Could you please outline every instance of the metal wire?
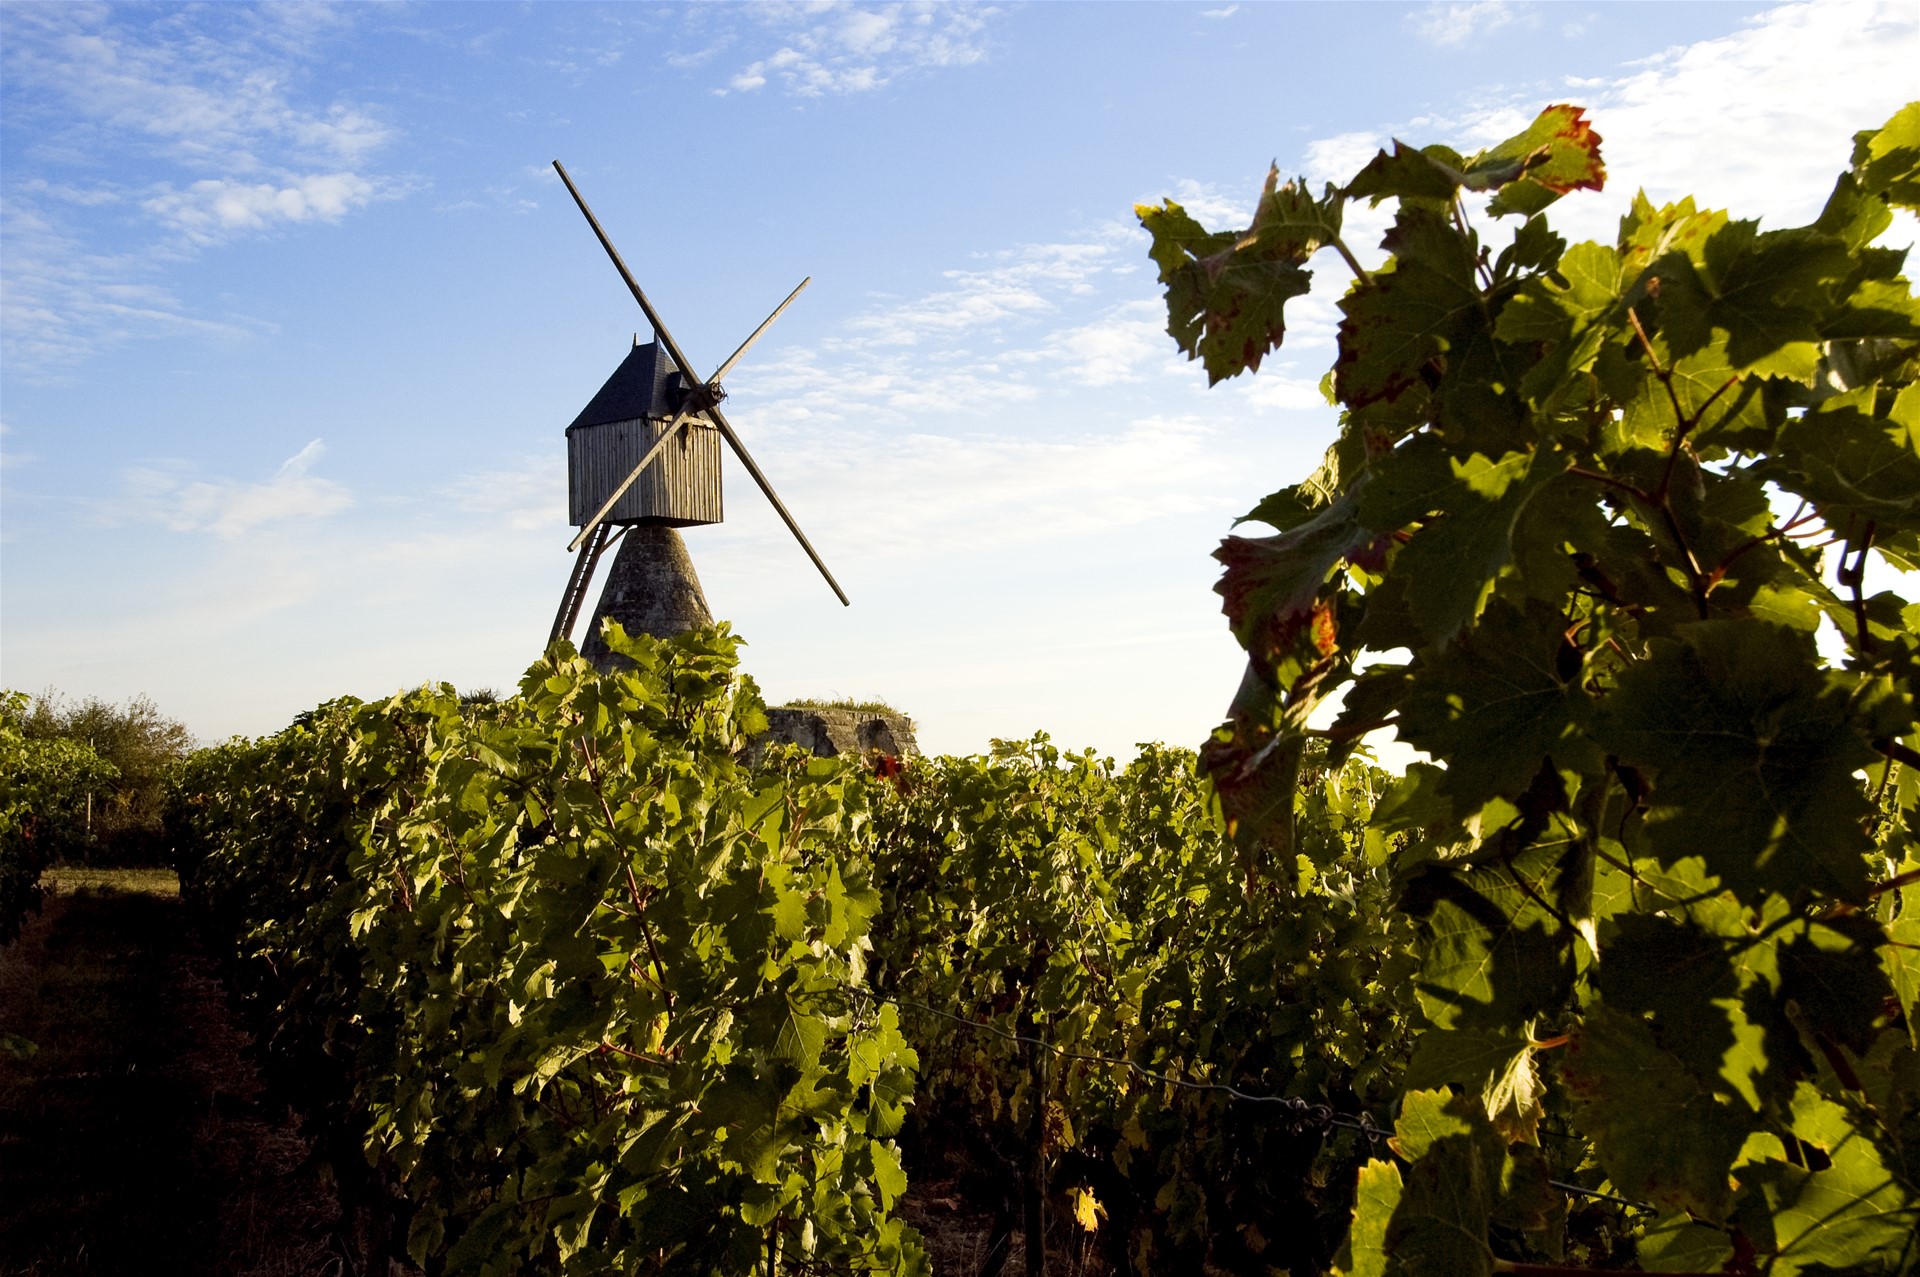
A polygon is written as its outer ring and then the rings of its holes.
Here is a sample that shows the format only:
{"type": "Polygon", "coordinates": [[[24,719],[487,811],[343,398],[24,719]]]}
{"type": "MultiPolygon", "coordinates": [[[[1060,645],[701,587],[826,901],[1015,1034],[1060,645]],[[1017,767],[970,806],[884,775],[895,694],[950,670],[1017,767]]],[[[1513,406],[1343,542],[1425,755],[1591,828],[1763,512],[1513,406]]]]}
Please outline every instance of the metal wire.
{"type": "MultiPolygon", "coordinates": [[[[1363,1135],[1374,1148],[1391,1133],[1364,1114],[1341,1114],[1325,1103],[1313,1103],[1300,1098],[1249,1093],[1227,1084],[1192,1081],[1154,1070],[1126,1058],[1073,1050],[1030,1035],[1022,1034],[909,999],[883,997],[865,990],[850,988],[847,992],[876,1003],[889,1003],[899,1008],[911,1008],[1012,1042],[1033,1045],[1064,1059],[1125,1068],[1150,1080],[1189,1091],[1222,1093],[1239,1102],[1276,1106],[1285,1111],[1288,1130],[1297,1134],[1310,1130],[1347,1129],[1363,1135]]],[[[1654,1205],[1552,1179],[1547,1183],[1563,1192],[1591,1199],[1606,1201],[1650,1212],[1658,1210],[1654,1205]]]]}

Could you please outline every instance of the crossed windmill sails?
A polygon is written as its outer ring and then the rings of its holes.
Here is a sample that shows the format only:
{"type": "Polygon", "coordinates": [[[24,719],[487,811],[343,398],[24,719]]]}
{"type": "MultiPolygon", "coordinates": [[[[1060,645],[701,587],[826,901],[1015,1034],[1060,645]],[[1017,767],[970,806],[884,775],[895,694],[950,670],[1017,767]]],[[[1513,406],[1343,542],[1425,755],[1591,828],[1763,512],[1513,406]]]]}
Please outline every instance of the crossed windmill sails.
{"type": "MultiPolygon", "coordinates": [[[[803,280],[704,382],[691,384],[675,415],[639,462],[609,494],[568,546],[570,551],[588,550],[580,556],[556,628],[570,618],[578,601],[573,596],[583,588],[593,560],[605,545],[604,522],[624,495],[686,425],[700,417],[711,423],[741,462],[844,606],[850,601],[718,407],[726,394],[720,383],[742,357],[810,283],[810,277],[803,280]]],[[[652,327],[657,340],[678,369],[688,370],[692,367],[562,165],[557,159],[553,166],[652,327]]]]}

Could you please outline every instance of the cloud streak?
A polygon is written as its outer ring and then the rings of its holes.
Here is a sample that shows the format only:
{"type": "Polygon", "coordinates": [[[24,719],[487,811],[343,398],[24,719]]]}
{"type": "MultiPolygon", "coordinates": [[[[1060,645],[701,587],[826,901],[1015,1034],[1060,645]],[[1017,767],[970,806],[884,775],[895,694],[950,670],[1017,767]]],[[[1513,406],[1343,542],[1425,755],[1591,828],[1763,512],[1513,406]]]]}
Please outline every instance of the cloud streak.
{"type": "Polygon", "coordinates": [[[243,536],[269,524],[322,519],[350,508],[355,501],[344,485],[309,473],[325,451],[323,441],[316,438],[287,460],[268,478],[254,483],[228,479],[191,479],[176,467],[141,467],[123,472],[124,498],[102,514],[107,522],[153,522],[178,533],[208,532],[227,539],[243,536]]]}
{"type": "MultiPolygon", "coordinates": [[[[976,64],[988,56],[983,32],[996,11],[992,8],[922,0],[918,2],[857,6],[850,3],[757,6],[754,12],[763,31],[780,42],[776,50],[755,58],[731,74],[716,94],[751,93],[770,87],[801,99],[845,96],[877,90],[908,74],[976,64]]],[[[675,55],[679,66],[697,65],[717,51],[710,47],[692,55],[675,55]]]]}
{"type": "Polygon", "coordinates": [[[1465,3],[1433,3],[1407,15],[1407,24],[1422,38],[1443,48],[1455,48],[1511,24],[1517,16],[1513,5],[1506,0],[1475,0],[1465,3]]]}

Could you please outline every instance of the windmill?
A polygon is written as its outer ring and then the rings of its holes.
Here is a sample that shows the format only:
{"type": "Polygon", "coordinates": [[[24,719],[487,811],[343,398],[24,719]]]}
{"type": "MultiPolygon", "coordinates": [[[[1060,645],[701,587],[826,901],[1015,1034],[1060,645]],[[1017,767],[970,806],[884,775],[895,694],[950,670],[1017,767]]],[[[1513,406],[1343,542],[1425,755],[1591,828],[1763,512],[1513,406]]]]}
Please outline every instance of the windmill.
{"type": "Polygon", "coordinates": [[[731,448],[844,606],[850,602],[721,411],[722,380],[811,280],[803,280],[705,382],[692,380],[691,366],[560,162],[553,166],[649,322],[654,340],[643,345],[636,334],[628,355],[568,429],[570,522],[580,530],[568,547],[577,556],[548,641],[570,636],[600,558],[616,541],[621,545],[582,652],[603,669],[614,660],[599,639],[599,618],[611,615],[628,629],[664,636],[710,622],[710,613],[676,528],[721,522],[721,441],[731,448]]]}

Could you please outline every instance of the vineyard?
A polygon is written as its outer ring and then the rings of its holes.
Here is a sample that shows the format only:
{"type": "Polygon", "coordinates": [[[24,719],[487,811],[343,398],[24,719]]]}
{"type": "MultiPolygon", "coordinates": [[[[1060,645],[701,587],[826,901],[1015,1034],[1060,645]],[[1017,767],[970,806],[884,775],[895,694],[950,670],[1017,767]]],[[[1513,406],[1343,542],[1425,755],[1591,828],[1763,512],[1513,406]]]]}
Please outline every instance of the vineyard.
{"type": "MultiPolygon", "coordinates": [[[[1259,370],[1323,247],[1344,264],[1338,358],[1322,386],[1342,425],[1322,467],[1247,515],[1273,532],[1225,540],[1219,589],[1248,668],[1227,720],[1196,753],[1149,745],[1126,767],[1034,737],[968,759],[818,759],[790,749],[743,762],[766,713],[726,625],[663,640],[606,633],[627,667],[603,675],[560,641],[501,700],[462,699],[448,686],[320,706],[276,735],[195,752],[172,786],[165,838],[275,1091],[296,1098],[316,1153],[337,1179],[359,1271],[481,1275],[931,1273],[923,1184],[949,1184],[984,1224],[967,1273],[1205,1273],[1442,1277],[1620,1271],[1801,1275],[1920,1272],[1920,606],[1883,587],[1920,564],[1920,309],[1882,232],[1920,207],[1920,103],[1858,140],[1817,221],[1785,230],[1638,197],[1613,244],[1564,242],[1546,211],[1606,181],[1599,138],[1577,108],[1550,107],[1522,134],[1478,154],[1398,144],[1320,195],[1271,174],[1249,227],[1210,231],[1174,202],[1141,208],[1176,341],[1216,382],[1259,370]],[[1393,206],[1383,262],[1368,267],[1341,235],[1352,206],[1393,206]],[[1432,759],[1389,775],[1364,746],[1389,731],[1432,759]]],[[[26,751],[13,733],[7,771],[38,778],[0,810],[0,937],[29,905],[51,833],[99,770],[78,754],[26,751]]]]}

